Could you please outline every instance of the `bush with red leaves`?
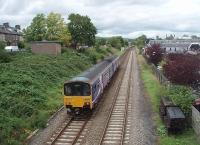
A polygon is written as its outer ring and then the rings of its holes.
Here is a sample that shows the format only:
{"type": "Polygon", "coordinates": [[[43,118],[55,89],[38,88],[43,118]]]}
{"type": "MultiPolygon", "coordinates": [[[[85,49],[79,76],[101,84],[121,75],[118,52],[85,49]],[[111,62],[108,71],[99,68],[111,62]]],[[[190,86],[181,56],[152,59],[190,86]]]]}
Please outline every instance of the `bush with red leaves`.
{"type": "Polygon", "coordinates": [[[152,45],[146,49],[146,53],[148,57],[149,61],[150,62],[156,65],[156,66],[162,61],[163,57],[163,52],[164,52],[161,48],[159,44],[154,44],[152,45]]]}
{"type": "Polygon", "coordinates": [[[194,85],[200,82],[200,59],[195,56],[187,54],[169,54],[166,59],[166,63],[163,67],[164,73],[167,78],[173,83],[183,85],[194,85]]]}

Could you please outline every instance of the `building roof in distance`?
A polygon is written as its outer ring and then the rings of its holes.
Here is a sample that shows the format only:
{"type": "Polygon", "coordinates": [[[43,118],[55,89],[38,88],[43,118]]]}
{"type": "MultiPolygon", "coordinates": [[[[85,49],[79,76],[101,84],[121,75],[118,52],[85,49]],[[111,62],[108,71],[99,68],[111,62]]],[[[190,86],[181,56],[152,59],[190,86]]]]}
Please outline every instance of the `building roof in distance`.
{"type": "Polygon", "coordinates": [[[51,41],[44,40],[40,41],[34,41],[30,42],[33,44],[38,43],[56,43],[60,44],[62,42],[60,41],[51,41]]]}

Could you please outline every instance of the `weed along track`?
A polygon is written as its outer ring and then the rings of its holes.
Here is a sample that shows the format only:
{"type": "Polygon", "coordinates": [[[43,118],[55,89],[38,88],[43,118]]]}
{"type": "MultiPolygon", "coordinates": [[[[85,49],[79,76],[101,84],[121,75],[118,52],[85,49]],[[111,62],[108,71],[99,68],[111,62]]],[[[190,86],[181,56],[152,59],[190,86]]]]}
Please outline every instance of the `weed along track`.
{"type": "Polygon", "coordinates": [[[133,53],[131,50],[131,52],[126,70],[124,75],[121,81],[121,84],[116,93],[115,99],[112,105],[112,108],[107,120],[107,122],[104,129],[102,137],[99,143],[99,145],[103,144],[104,145],[105,145],[118,144],[116,145],[128,143],[129,136],[128,135],[128,126],[130,122],[128,119],[130,119],[128,116],[128,108],[130,108],[129,99],[130,86],[132,75],[132,69],[133,53]]]}
{"type": "Polygon", "coordinates": [[[64,123],[58,130],[50,139],[46,144],[47,145],[76,145],[80,144],[86,133],[88,129],[87,130],[87,125],[89,121],[89,118],[75,118],[73,117],[69,119],[69,121],[64,123]]]}

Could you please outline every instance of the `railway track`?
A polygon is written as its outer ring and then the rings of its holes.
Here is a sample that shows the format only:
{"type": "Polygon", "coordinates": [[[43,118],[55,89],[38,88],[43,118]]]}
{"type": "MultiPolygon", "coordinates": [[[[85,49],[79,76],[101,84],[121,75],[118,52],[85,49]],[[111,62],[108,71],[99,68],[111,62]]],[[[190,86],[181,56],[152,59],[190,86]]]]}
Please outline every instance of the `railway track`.
{"type": "MultiPolygon", "coordinates": [[[[87,133],[89,126],[91,122],[91,116],[87,118],[75,118],[73,117],[68,120],[59,128],[57,130],[52,136],[46,143],[46,145],[80,145],[82,142],[87,133]]],[[[131,56],[133,56],[127,53],[131,51],[127,51],[121,58],[121,63],[125,63],[124,61],[127,60],[126,57],[131,56]]],[[[116,94],[118,94],[120,87],[123,82],[121,81],[124,79],[120,79],[121,82],[119,83],[118,88],[116,92],[116,94]]],[[[127,73],[127,69],[126,72],[124,70],[125,76],[127,73]]],[[[126,67],[127,65],[128,67],[128,63],[126,63],[126,67]]],[[[128,106],[127,104],[126,108],[126,110],[128,106]]],[[[94,112],[92,116],[95,114],[94,112]]],[[[125,127],[124,130],[125,132],[125,127]]],[[[130,62],[130,59],[129,60],[130,62]]]]}
{"type": "Polygon", "coordinates": [[[47,145],[79,145],[84,137],[87,131],[87,127],[86,127],[89,121],[89,118],[75,118],[73,117],[71,118],[59,128],[57,132],[55,132],[55,133],[46,144],[47,145]]]}
{"type": "Polygon", "coordinates": [[[118,145],[127,144],[129,140],[130,124],[131,102],[130,104],[129,102],[130,96],[129,98],[130,93],[130,89],[132,74],[132,70],[133,52],[131,51],[130,57],[123,79],[121,80],[121,84],[116,93],[115,100],[112,105],[112,108],[108,118],[107,121],[106,125],[104,129],[103,134],[99,143],[99,145],[118,145]]]}

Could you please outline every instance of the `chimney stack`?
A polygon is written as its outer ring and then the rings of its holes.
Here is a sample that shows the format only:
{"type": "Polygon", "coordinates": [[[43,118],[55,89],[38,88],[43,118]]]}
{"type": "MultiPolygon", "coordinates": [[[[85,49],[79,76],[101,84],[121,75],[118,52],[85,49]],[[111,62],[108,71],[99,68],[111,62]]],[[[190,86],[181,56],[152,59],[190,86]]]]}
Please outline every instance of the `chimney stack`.
{"type": "Polygon", "coordinates": [[[15,25],[15,29],[20,30],[21,30],[21,26],[19,25],[15,25]]]}
{"type": "Polygon", "coordinates": [[[3,23],[3,25],[5,28],[9,28],[9,23],[7,22],[8,23],[3,23]]]}

